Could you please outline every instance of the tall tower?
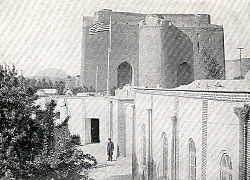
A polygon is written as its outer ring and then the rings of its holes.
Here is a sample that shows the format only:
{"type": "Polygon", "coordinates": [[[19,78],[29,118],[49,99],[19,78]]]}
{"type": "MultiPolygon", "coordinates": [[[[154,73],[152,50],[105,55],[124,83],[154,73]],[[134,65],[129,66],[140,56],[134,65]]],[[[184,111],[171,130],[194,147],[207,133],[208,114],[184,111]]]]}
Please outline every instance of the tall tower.
{"type": "Polygon", "coordinates": [[[191,40],[181,31],[172,24],[171,21],[166,20],[160,15],[147,15],[145,19],[140,23],[139,28],[139,86],[157,87],[158,84],[165,88],[172,88],[177,86],[181,84],[187,84],[193,81],[193,46],[191,40]]]}
{"type": "Polygon", "coordinates": [[[110,72],[109,70],[110,77],[109,79],[110,89],[116,87],[116,88],[121,87],[126,84],[131,84],[138,85],[138,70],[139,48],[139,37],[138,33],[139,23],[144,17],[146,15],[134,13],[114,12],[107,9],[96,11],[93,17],[83,17],[82,42],[82,47],[81,51],[82,55],[81,60],[81,75],[82,85],[89,87],[91,86],[95,87],[96,70],[96,66],[98,66],[98,74],[97,78],[98,87],[98,91],[105,91],[107,88],[107,59],[109,43],[109,33],[108,31],[97,33],[94,35],[89,35],[89,28],[95,23],[109,20],[110,15],[112,20],[111,25],[111,40],[112,44],[110,56],[110,72]]]}

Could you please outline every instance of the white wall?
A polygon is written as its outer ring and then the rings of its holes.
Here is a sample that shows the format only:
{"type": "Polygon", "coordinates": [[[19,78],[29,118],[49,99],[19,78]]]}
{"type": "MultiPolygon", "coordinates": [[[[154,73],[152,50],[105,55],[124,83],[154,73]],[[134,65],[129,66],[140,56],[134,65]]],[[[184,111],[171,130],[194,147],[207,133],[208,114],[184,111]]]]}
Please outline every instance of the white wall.
{"type": "Polygon", "coordinates": [[[231,158],[233,166],[233,179],[238,179],[239,173],[239,120],[234,111],[233,107],[243,107],[244,103],[236,102],[235,99],[237,96],[239,102],[241,97],[245,101],[247,96],[239,95],[235,96],[225,93],[218,94],[189,92],[179,92],[175,94],[171,92],[171,96],[167,93],[159,95],[147,93],[151,91],[142,92],[136,92],[135,106],[136,114],[135,134],[136,142],[136,154],[138,161],[139,168],[139,173],[142,173],[142,124],[145,123],[146,133],[146,139],[148,143],[148,115],[147,108],[152,107],[153,135],[153,157],[155,168],[154,172],[158,175],[161,170],[162,155],[161,136],[162,132],[166,133],[168,141],[168,163],[169,169],[168,173],[169,179],[171,176],[171,159],[172,137],[172,121],[170,117],[177,115],[178,131],[177,137],[179,144],[179,169],[179,180],[187,180],[189,173],[189,139],[192,138],[195,144],[196,150],[196,179],[201,179],[202,165],[202,99],[205,95],[210,98],[208,99],[207,120],[207,156],[206,175],[208,180],[212,180],[219,179],[220,163],[222,152],[226,152],[231,158]],[[178,97],[178,108],[176,108],[176,97],[178,97]],[[231,96],[235,98],[230,100],[231,96]]]}
{"type": "MultiPolygon", "coordinates": [[[[70,118],[69,123],[69,129],[71,134],[79,134],[81,138],[81,143],[84,144],[90,141],[90,137],[86,137],[86,136],[90,136],[90,132],[88,133],[86,132],[87,128],[86,119],[97,118],[99,119],[99,127],[100,143],[105,143],[108,141],[109,133],[109,103],[108,99],[106,99],[98,97],[59,97],[59,101],[62,101],[62,99],[66,99],[67,106],[69,111],[70,118]]],[[[65,114],[65,108],[61,108],[61,114],[65,114]]]]}
{"type": "Polygon", "coordinates": [[[132,155],[132,130],[133,126],[132,128],[133,118],[133,110],[131,106],[131,104],[127,103],[126,106],[126,115],[125,119],[126,127],[126,154],[127,157],[131,157],[132,155]]]}
{"type": "Polygon", "coordinates": [[[162,152],[162,141],[161,137],[163,132],[166,134],[168,147],[168,172],[167,174],[169,179],[171,176],[171,162],[172,140],[172,133],[173,125],[171,117],[175,116],[175,110],[174,105],[175,107],[176,98],[174,97],[158,95],[154,95],[152,101],[153,99],[152,114],[152,130],[153,151],[153,156],[154,162],[156,166],[156,173],[158,177],[163,175],[162,174],[162,157],[163,153],[162,152]]]}
{"type": "Polygon", "coordinates": [[[80,135],[81,143],[84,144],[85,142],[85,112],[83,106],[82,99],[80,98],[68,98],[67,97],[66,102],[69,112],[70,118],[68,124],[69,122],[69,129],[71,134],[76,134],[80,135]]]}
{"type": "Polygon", "coordinates": [[[99,127],[100,143],[104,143],[108,141],[109,135],[109,125],[106,123],[109,122],[109,103],[108,99],[106,99],[98,97],[87,97],[89,98],[84,98],[84,102],[86,109],[86,118],[98,118],[99,120],[99,127]]]}
{"type": "Polygon", "coordinates": [[[150,106],[151,108],[151,98],[150,94],[138,94],[140,93],[136,94],[135,105],[136,112],[135,129],[135,136],[136,154],[138,162],[139,167],[138,169],[139,173],[142,173],[142,166],[141,168],[142,162],[142,126],[143,122],[145,124],[146,132],[146,139],[148,142],[148,133],[147,135],[148,129],[148,116],[146,108],[147,110],[150,106]]]}
{"type": "Polygon", "coordinates": [[[117,152],[118,136],[118,117],[119,119],[118,114],[118,103],[117,101],[113,101],[113,126],[112,124],[113,130],[113,136],[112,138],[115,146],[114,153],[115,158],[117,156],[117,152]]]}
{"type": "Polygon", "coordinates": [[[186,98],[180,97],[179,100],[179,112],[177,122],[178,120],[179,135],[178,133],[179,139],[179,176],[180,180],[187,180],[189,173],[189,145],[188,143],[190,138],[192,138],[195,144],[196,150],[196,179],[201,179],[201,162],[202,156],[201,158],[202,150],[202,100],[200,99],[186,98]]]}
{"type": "Polygon", "coordinates": [[[242,107],[244,104],[230,102],[220,101],[214,101],[210,100],[208,103],[208,131],[207,162],[207,179],[210,180],[219,179],[220,167],[220,162],[223,150],[230,156],[232,162],[233,170],[233,179],[238,179],[239,169],[239,120],[235,114],[233,108],[238,106],[242,107]]]}

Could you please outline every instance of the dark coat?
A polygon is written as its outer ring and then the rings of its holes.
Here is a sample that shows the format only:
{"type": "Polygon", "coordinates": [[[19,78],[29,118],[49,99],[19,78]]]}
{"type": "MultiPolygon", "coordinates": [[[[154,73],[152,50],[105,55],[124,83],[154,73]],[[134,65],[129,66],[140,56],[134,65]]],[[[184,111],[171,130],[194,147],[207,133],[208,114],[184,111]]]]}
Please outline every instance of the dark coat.
{"type": "Polygon", "coordinates": [[[113,142],[111,140],[109,143],[108,141],[107,150],[108,155],[109,154],[113,154],[114,146],[113,142]]]}

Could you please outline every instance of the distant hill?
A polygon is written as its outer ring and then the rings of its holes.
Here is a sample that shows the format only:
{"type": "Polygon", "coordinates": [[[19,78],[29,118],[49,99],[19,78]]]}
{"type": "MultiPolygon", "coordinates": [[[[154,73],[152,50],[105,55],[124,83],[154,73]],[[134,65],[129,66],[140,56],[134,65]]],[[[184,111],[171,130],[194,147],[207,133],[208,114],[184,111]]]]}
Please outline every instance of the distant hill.
{"type": "Polygon", "coordinates": [[[48,69],[41,71],[31,78],[34,78],[38,80],[39,79],[43,79],[43,78],[52,80],[53,81],[65,80],[66,79],[68,75],[63,70],[59,69],[48,69]]]}

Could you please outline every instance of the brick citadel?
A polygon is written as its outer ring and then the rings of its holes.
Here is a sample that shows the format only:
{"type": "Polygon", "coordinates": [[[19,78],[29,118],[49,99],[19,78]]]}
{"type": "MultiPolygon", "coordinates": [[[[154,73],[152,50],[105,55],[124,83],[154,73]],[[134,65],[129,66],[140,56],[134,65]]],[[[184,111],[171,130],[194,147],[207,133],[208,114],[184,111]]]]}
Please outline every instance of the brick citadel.
{"type": "Polygon", "coordinates": [[[83,17],[82,41],[81,75],[81,84],[85,86],[91,86],[95,87],[96,79],[96,69],[98,65],[97,82],[98,80],[98,91],[106,90],[107,86],[107,76],[109,37],[109,32],[101,32],[94,35],[89,35],[89,29],[94,23],[105,21],[112,17],[111,36],[110,69],[110,77],[109,84],[110,88],[120,88],[127,84],[131,84],[135,86],[142,86],[155,87],[160,86],[164,88],[173,88],[182,85],[188,84],[195,80],[206,79],[225,79],[224,31],[222,26],[210,24],[210,15],[206,14],[142,14],[126,12],[115,12],[105,9],[95,12],[94,17],[83,17]]]}

